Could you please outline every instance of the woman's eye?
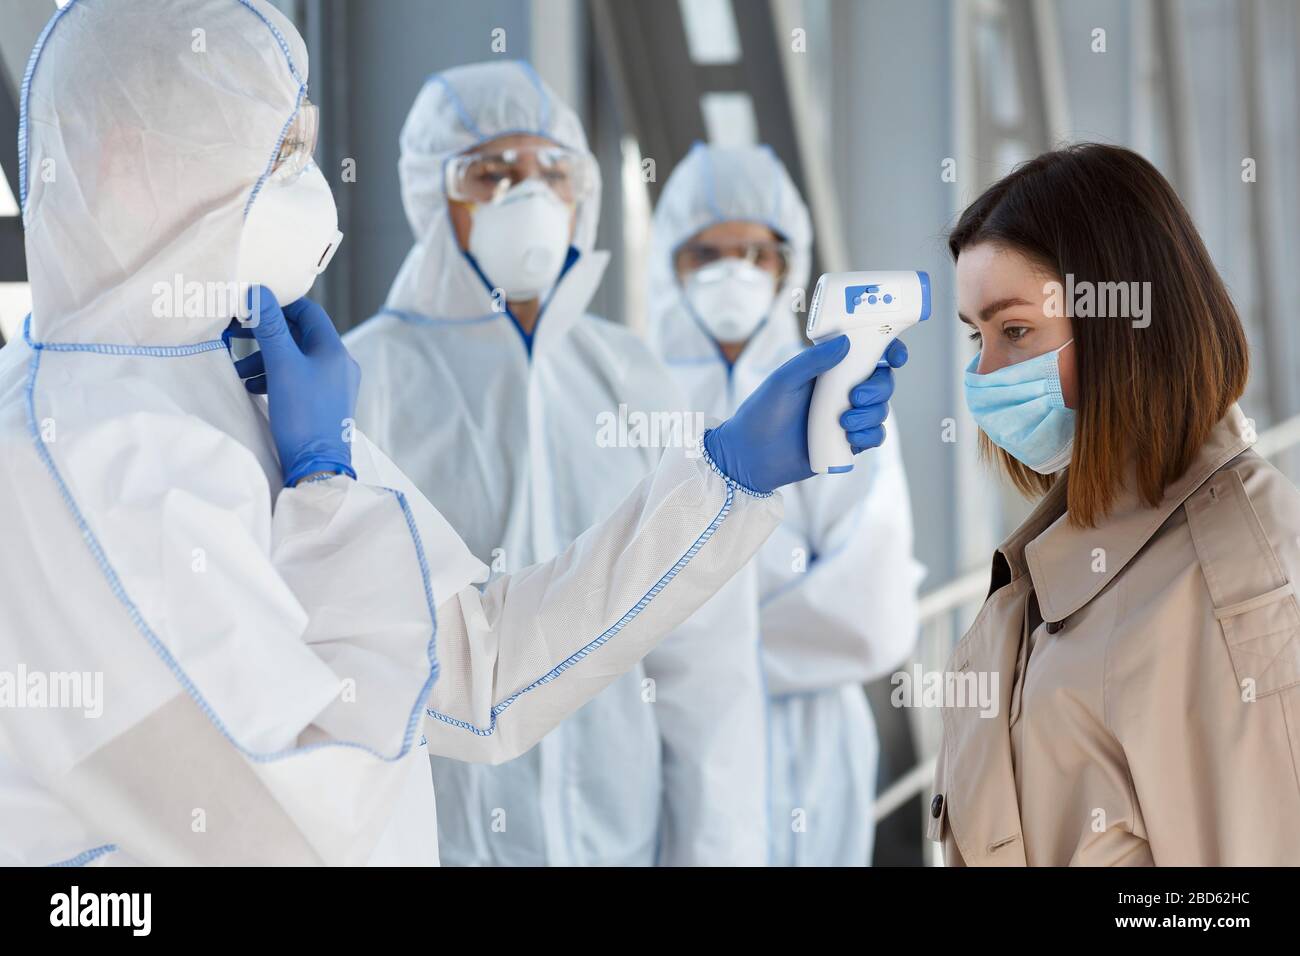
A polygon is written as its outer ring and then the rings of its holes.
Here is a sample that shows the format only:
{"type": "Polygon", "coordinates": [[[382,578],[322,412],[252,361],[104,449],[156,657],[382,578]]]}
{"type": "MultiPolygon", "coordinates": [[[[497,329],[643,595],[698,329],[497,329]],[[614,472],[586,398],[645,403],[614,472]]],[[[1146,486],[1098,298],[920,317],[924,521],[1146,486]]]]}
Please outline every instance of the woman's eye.
{"type": "Polygon", "coordinates": [[[967,335],[968,339],[973,342],[977,342],[980,341],[981,335],[978,329],[972,329],[967,335]]]}
{"type": "Polygon", "coordinates": [[[1030,330],[1026,327],[1008,327],[1003,330],[1003,333],[1010,341],[1015,342],[1023,338],[1030,330]]]}

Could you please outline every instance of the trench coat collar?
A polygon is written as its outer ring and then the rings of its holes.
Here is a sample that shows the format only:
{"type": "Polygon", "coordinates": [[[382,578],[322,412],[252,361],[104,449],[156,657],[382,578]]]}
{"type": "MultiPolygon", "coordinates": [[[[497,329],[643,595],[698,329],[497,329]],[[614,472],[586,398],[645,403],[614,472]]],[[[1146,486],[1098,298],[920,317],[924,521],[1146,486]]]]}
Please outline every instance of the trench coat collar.
{"type": "Polygon", "coordinates": [[[1255,443],[1254,427],[1235,403],[1213,429],[1185,473],[1167,489],[1159,505],[1151,507],[1138,496],[1131,474],[1111,508],[1095,528],[1076,528],[1069,523],[1066,511],[1068,474],[1051,488],[1034,512],[998,549],[1011,567],[1012,579],[1029,572],[1043,621],[1059,623],[1091,601],[1129,562],[1183,502],[1213,474],[1255,443]]]}

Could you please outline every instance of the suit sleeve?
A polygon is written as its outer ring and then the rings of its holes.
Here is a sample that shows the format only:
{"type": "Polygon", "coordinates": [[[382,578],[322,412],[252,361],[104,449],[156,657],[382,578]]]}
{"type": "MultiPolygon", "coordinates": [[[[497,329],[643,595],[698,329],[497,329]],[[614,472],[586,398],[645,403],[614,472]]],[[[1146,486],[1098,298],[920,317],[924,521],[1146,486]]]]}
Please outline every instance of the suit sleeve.
{"type": "Polygon", "coordinates": [[[467,587],[438,608],[440,677],[430,696],[425,726],[431,752],[463,760],[500,762],[522,754],[554,726],[631,667],[715,593],[747,562],[781,519],[780,496],[751,496],[723,476],[707,458],[677,449],[665,452],[658,466],[608,519],[588,530],[553,560],[495,580],[485,591],[467,587]]]}

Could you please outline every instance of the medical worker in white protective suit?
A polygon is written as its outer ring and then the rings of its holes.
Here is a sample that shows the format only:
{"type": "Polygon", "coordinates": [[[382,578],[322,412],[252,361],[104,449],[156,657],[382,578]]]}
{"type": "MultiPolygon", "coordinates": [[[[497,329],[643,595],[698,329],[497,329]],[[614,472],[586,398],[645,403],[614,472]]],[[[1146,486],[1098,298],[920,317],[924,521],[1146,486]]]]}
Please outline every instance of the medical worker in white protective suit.
{"type": "MultiPolygon", "coordinates": [[[[497,61],[452,69],[432,77],[418,94],[402,133],[400,171],[403,200],[416,242],[394,283],[383,312],[345,338],[364,373],[357,422],[454,524],[476,557],[505,573],[553,556],[606,514],[657,464],[663,448],[617,424],[655,411],[674,415],[681,429],[662,428],[658,440],[695,445],[700,432],[668,373],[633,332],[585,312],[607,265],[608,253],[593,250],[599,210],[599,172],[576,114],[524,62],[497,61]]],[[[747,596],[729,586],[699,615],[526,754],[499,767],[433,759],[443,862],[456,865],[539,865],[764,864],[767,846],[765,728],[756,631],[733,627],[747,596]]]]}
{"type": "MultiPolygon", "coordinates": [[[[311,158],[314,110],[306,100],[306,48],[289,21],[259,0],[73,0],[55,14],[34,49],[21,94],[19,170],[33,311],[22,336],[0,350],[0,741],[0,863],[434,863],[439,858],[426,753],[497,762],[516,756],[634,663],[728,579],[779,521],[781,497],[763,493],[809,474],[798,425],[813,376],[842,357],[843,342],[775,376],[762,398],[705,436],[706,458],[670,452],[609,518],[552,560],[476,589],[488,572],[405,476],[351,428],[358,372],[322,309],[301,297],[339,240],[332,194],[311,158]],[[267,284],[234,334],[254,337],[261,349],[235,366],[225,340],[236,282],[267,284]]],[[[893,379],[878,373],[858,388],[864,411],[886,401],[893,379]]],[[[848,432],[855,444],[873,446],[882,434],[848,432]]]]}
{"type": "MultiPolygon", "coordinates": [[[[756,598],[743,624],[760,630],[770,715],[773,864],[780,865],[864,865],[870,862],[874,829],[872,814],[879,746],[875,726],[862,686],[902,663],[915,643],[917,624],[916,589],[922,572],[913,557],[909,497],[897,440],[859,458],[852,473],[818,476],[787,491],[784,522],[731,587],[750,577],[756,598]]],[[[772,370],[805,348],[794,307],[809,277],[812,236],[808,212],[784,167],[768,147],[721,148],[697,144],[667,180],[654,214],[649,313],[650,341],[687,392],[691,407],[722,418],[732,413],[772,370]]]]}

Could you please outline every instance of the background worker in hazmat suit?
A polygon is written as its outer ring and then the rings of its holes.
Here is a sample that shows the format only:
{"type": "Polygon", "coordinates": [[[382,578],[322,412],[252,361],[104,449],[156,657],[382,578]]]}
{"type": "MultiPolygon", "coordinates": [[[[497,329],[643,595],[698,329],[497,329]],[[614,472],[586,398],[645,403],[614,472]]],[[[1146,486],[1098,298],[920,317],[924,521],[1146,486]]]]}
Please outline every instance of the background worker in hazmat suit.
{"type": "MultiPolygon", "coordinates": [[[[913,557],[909,495],[897,440],[861,457],[852,473],[816,477],[788,491],[783,523],[730,588],[748,585],[752,599],[737,622],[761,635],[762,659],[769,702],[773,864],[780,865],[867,865],[871,858],[874,829],[873,808],[879,747],[875,725],[862,685],[885,674],[905,660],[917,637],[917,586],[923,572],[913,557]]],[[[731,414],[775,368],[805,349],[795,308],[809,276],[812,236],[808,212],[785,168],[768,147],[722,148],[697,144],[669,177],[654,211],[648,337],[687,393],[690,407],[721,418],[731,414]]]]}
{"type": "MultiPolygon", "coordinates": [[[[415,101],[401,135],[400,177],[404,203],[415,241],[380,314],[346,337],[364,372],[357,422],[455,525],[474,554],[500,572],[550,559],[611,510],[658,462],[664,449],[630,440],[624,448],[598,423],[628,413],[670,412],[680,421],[687,406],[667,372],[632,331],[586,313],[609,258],[593,248],[600,201],[600,173],[576,114],[545,85],[526,62],[494,61],[447,70],[428,79],[415,101]]],[[[733,627],[750,600],[739,581],[614,684],[516,760],[496,767],[433,759],[443,862],[458,865],[539,865],[764,864],[767,826],[764,702],[755,630],[733,627]]],[[[680,434],[659,436],[694,446],[690,417],[680,434]]]]}
{"type": "MultiPolygon", "coordinates": [[[[476,589],[487,570],[401,472],[352,428],[358,372],[322,309],[301,296],[339,238],[331,193],[311,158],[313,140],[304,43],[285,17],[258,0],[74,0],[55,13],[33,50],[20,100],[20,196],[34,306],[23,335],[0,350],[0,657],[33,676],[102,675],[99,715],[65,707],[0,707],[0,863],[436,863],[438,847],[426,751],[467,760],[503,760],[517,755],[634,663],[723,584],[780,520],[778,486],[807,476],[806,417],[812,378],[845,354],[842,340],[774,376],[756,402],[705,436],[703,458],[672,450],[611,516],[552,560],[476,589]],[[235,307],[214,309],[207,294],[238,282],[267,284],[245,326],[262,349],[235,367],[223,332],[235,307]]],[[[863,408],[887,401],[893,379],[881,372],[855,390],[863,408]]],[[[884,440],[878,430],[849,437],[863,447],[884,440]]]]}

